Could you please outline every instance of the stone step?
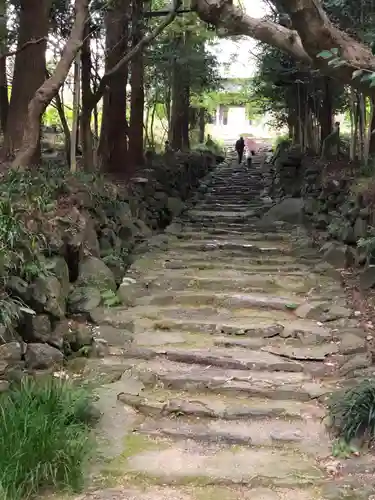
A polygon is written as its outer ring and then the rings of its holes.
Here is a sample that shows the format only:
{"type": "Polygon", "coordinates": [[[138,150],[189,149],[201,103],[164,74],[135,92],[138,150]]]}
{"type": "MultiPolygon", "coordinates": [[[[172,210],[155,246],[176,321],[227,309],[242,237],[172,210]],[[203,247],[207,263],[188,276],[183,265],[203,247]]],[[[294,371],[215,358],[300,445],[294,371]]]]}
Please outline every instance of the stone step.
{"type": "Polygon", "coordinates": [[[306,302],[301,298],[295,297],[295,301],[291,302],[291,297],[272,296],[267,294],[233,293],[221,293],[197,291],[193,292],[166,293],[155,294],[140,298],[136,301],[136,305],[144,305],[166,307],[170,304],[185,306],[189,307],[193,306],[212,306],[220,308],[225,308],[234,311],[238,309],[262,309],[284,311],[289,311],[291,319],[294,315],[293,310],[306,302]]]}
{"type": "Polygon", "coordinates": [[[123,403],[134,408],[141,413],[147,416],[158,417],[165,417],[169,415],[177,418],[182,416],[203,419],[219,419],[227,421],[244,420],[251,422],[267,419],[277,419],[281,421],[298,422],[309,420],[316,420],[320,422],[325,415],[324,411],[314,402],[304,402],[285,400],[275,400],[243,397],[239,395],[232,397],[225,394],[207,394],[179,392],[173,392],[157,389],[150,392],[145,390],[138,394],[124,392],[118,393],[118,399],[123,403]]]}
{"type": "Polygon", "coordinates": [[[152,485],[148,484],[147,488],[129,484],[126,486],[119,486],[102,490],[97,490],[79,496],[79,499],[75,498],[75,500],[180,500],[209,500],[213,499],[228,500],[237,500],[241,498],[243,500],[283,500],[291,498],[292,496],[298,500],[318,500],[316,489],[296,488],[292,490],[287,488],[271,489],[267,487],[251,487],[239,485],[222,486],[216,485],[208,485],[204,487],[204,492],[201,486],[192,484],[188,486],[180,485],[177,490],[175,486],[152,485]]]}
{"type": "MultiPolygon", "coordinates": [[[[126,350],[123,354],[128,358],[149,360],[154,358],[165,359],[182,363],[199,365],[220,367],[226,369],[251,370],[255,370],[272,372],[276,371],[295,372],[303,372],[303,364],[289,359],[285,356],[278,356],[262,350],[249,350],[232,347],[232,348],[219,347],[199,348],[161,348],[133,347],[126,350]]],[[[295,348],[295,352],[300,352],[299,357],[303,359],[303,349],[306,351],[305,358],[311,359],[312,353],[308,358],[309,348],[295,348]]],[[[283,347],[273,347],[274,351],[283,347]]],[[[284,349],[283,353],[288,353],[287,349],[284,349]]],[[[327,348],[324,352],[327,356],[327,348]]],[[[290,354],[293,355],[292,348],[290,354]]]]}
{"type": "Polygon", "coordinates": [[[319,382],[313,381],[309,375],[299,372],[267,372],[246,370],[223,369],[218,367],[195,365],[155,359],[145,361],[128,358],[127,363],[133,375],[140,379],[146,386],[154,386],[160,384],[167,389],[190,391],[207,391],[218,394],[225,393],[232,396],[239,395],[276,400],[293,400],[303,402],[307,402],[326,395],[334,389],[328,386],[324,386],[319,382]]]}
{"type": "Polygon", "coordinates": [[[127,457],[125,469],[130,476],[143,477],[147,485],[147,478],[152,478],[162,484],[184,485],[195,484],[199,481],[200,486],[215,485],[245,485],[249,487],[289,487],[318,486],[323,480],[322,471],[317,467],[313,458],[293,450],[270,450],[266,448],[256,448],[250,449],[246,446],[237,446],[233,449],[216,444],[201,444],[188,440],[180,440],[168,446],[166,443],[150,440],[148,449],[127,457]]]}
{"type": "Polygon", "coordinates": [[[291,448],[306,453],[316,455],[320,453],[330,454],[328,435],[324,427],[318,420],[312,420],[288,422],[284,420],[270,418],[265,420],[245,421],[227,421],[219,419],[202,421],[198,418],[189,418],[180,416],[172,420],[164,417],[156,419],[148,418],[136,429],[137,432],[154,437],[170,437],[178,440],[183,439],[190,439],[200,442],[231,445],[244,445],[251,447],[291,448]]]}
{"type": "Polygon", "coordinates": [[[244,277],[229,277],[225,276],[221,278],[217,278],[201,276],[199,271],[194,275],[183,276],[173,269],[166,272],[164,271],[158,275],[147,276],[148,288],[150,292],[155,289],[164,290],[168,290],[172,289],[176,291],[183,290],[198,290],[205,291],[209,290],[213,291],[220,290],[223,292],[229,291],[234,292],[268,292],[276,295],[283,294],[290,298],[299,294],[303,296],[317,286],[317,282],[309,278],[297,277],[297,279],[288,278],[288,276],[282,276],[275,278],[270,278],[266,275],[252,275],[244,277]]]}

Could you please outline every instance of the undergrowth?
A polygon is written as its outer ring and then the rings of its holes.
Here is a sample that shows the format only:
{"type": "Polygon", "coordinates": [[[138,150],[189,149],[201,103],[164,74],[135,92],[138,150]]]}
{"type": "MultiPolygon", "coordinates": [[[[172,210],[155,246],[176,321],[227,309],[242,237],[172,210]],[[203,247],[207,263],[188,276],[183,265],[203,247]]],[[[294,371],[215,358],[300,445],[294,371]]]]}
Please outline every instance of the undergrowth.
{"type": "Polygon", "coordinates": [[[374,440],[375,436],[375,380],[364,380],[352,388],[335,394],[331,398],[328,405],[328,414],[331,429],[335,436],[349,443],[356,438],[364,439],[370,442],[374,440]]]}
{"type": "Polygon", "coordinates": [[[69,382],[58,379],[51,379],[44,382],[26,381],[0,396],[0,500],[23,500],[31,498],[41,490],[46,488],[79,490],[83,486],[84,468],[93,445],[90,438],[91,418],[91,396],[87,389],[77,388],[69,382]]]}
{"type": "Polygon", "coordinates": [[[71,197],[77,193],[85,191],[92,200],[92,206],[104,208],[111,207],[115,210],[119,200],[117,194],[113,190],[113,186],[97,173],[78,172],[72,175],[66,167],[57,163],[50,163],[34,171],[10,171],[1,177],[0,198],[0,323],[9,329],[18,322],[22,309],[26,307],[19,298],[14,298],[8,294],[6,285],[10,276],[18,276],[29,283],[36,277],[50,274],[45,264],[44,255],[51,255],[45,233],[53,233],[57,218],[72,207],[71,197]]]}

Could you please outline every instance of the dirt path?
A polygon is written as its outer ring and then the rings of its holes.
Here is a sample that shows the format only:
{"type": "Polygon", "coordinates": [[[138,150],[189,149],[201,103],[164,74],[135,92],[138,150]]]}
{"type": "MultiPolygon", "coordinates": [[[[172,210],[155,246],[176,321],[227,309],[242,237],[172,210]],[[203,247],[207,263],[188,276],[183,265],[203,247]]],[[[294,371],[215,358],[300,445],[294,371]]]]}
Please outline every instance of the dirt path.
{"type": "MultiPolygon", "coordinates": [[[[303,229],[287,229],[279,225],[261,229],[255,214],[262,207],[260,175],[256,161],[251,171],[233,164],[220,166],[210,178],[208,191],[182,219],[169,228],[168,241],[139,259],[129,271],[129,291],[140,291],[134,307],[107,311],[98,316],[99,332],[111,346],[106,356],[87,365],[85,376],[97,377],[102,384],[99,403],[104,413],[100,428],[102,458],[94,465],[93,490],[80,497],[85,500],[236,500],[301,500],[369,498],[364,487],[354,491],[347,463],[334,478],[329,474],[338,470],[339,463],[330,458],[331,446],[322,421],[324,396],[337,385],[332,373],[341,355],[364,352],[365,339],[353,329],[340,284],[330,277],[314,251],[308,248],[303,229]],[[130,319],[134,322],[134,340],[130,348],[126,343],[130,319]],[[316,307],[323,301],[328,307],[316,307]]],[[[354,478],[357,483],[367,484],[358,473],[354,478]]]]}

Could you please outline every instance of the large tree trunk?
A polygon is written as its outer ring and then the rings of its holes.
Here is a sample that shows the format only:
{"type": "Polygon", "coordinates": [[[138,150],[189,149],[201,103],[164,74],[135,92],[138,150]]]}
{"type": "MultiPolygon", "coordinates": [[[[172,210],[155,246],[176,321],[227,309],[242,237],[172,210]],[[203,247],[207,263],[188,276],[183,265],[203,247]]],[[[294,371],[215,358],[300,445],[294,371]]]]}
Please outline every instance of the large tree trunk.
{"type": "MultiPolygon", "coordinates": [[[[129,141],[129,162],[132,166],[140,166],[144,163],[143,152],[143,131],[144,109],[144,59],[142,51],[137,57],[132,59],[131,64],[131,76],[130,80],[131,88],[131,105],[130,118],[129,141]]],[[[143,4],[143,0],[133,0],[132,13],[132,47],[135,48],[142,38],[143,32],[143,4]]]]}
{"type": "MultiPolygon", "coordinates": [[[[26,123],[21,148],[13,161],[12,168],[25,168],[30,166],[40,143],[40,126],[41,118],[48,105],[58,93],[67,76],[76,55],[82,45],[84,27],[88,17],[88,4],[89,0],[75,0],[75,21],[69,38],[65,45],[61,58],[54,72],[50,78],[44,81],[38,89],[28,105],[28,111],[26,119],[26,123]]],[[[43,71],[43,76],[45,73],[45,65],[43,71]]]]}
{"type": "MultiPolygon", "coordinates": [[[[28,119],[28,106],[37,91],[45,81],[45,60],[46,42],[49,26],[49,14],[52,0],[20,0],[20,20],[17,53],[15,61],[12,90],[4,143],[6,156],[11,156],[20,149],[23,142],[25,124],[28,119]],[[29,43],[33,41],[37,43],[29,43]]],[[[40,132],[39,130],[37,143],[32,156],[27,160],[37,165],[40,161],[40,132]]]]}
{"type": "MultiPolygon", "coordinates": [[[[128,77],[128,66],[125,64],[113,75],[107,84],[107,90],[104,96],[102,122],[98,154],[101,168],[106,171],[125,175],[127,166],[127,134],[128,130],[126,118],[126,88],[128,77]]],[[[110,71],[122,58],[128,47],[128,28],[130,9],[129,0],[114,0],[105,15],[106,37],[106,72],[110,71]]]]}
{"type": "Polygon", "coordinates": [[[0,0],[0,127],[3,134],[5,133],[8,115],[9,102],[8,97],[8,85],[6,69],[6,59],[5,55],[7,50],[7,17],[6,0],[0,0]]]}
{"type": "Polygon", "coordinates": [[[199,110],[199,143],[204,143],[205,133],[205,110],[202,106],[199,110]]]}
{"type": "Polygon", "coordinates": [[[92,65],[90,44],[90,40],[89,36],[90,32],[90,25],[86,23],[84,35],[84,40],[81,51],[82,90],[82,107],[80,124],[83,161],[84,170],[88,171],[92,170],[94,166],[93,143],[93,139],[91,127],[91,116],[92,112],[91,107],[91,103],[93,94],[91,88],[91,71],[92,65]]]}
{"type": "Polygon", "coordinates": [[[333,107],[332,98],[331,79],[328,77],[324,77],[323,82],[323,97],[319,114],[319,119],[321,130],[321,146],[323,143],[325,138],[332,133],[332,129],[333,107]]]}

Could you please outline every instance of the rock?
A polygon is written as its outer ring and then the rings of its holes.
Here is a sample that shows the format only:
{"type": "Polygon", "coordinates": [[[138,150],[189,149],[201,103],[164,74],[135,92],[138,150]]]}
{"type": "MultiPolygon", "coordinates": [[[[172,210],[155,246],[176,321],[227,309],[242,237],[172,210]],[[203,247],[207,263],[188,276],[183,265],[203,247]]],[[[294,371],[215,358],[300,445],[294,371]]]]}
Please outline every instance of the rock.
{"type": "Polygon", "coordinates": [[[52,258],[51,258],[46,261],[46,266],[49,272],[50,272],[59,280],[61,287],[63,295],[65,298],[68,296],[70,287],[69,271],[68,266],[64,258],[57,256],[52,258]]]}
{"type": "Polygon", "coordinates": [[[370,367],[372,364],[372,358],[370,353],[363,353],[359,354],[356,354],[346,361],[344,363],[339,370],[339,375],[344,376],[356,370],[370,367]]]}
{"type": "Polygon", "coordinates": [[[173,197],[169,197],[167,201],[167,208],[171,214],[173,218],[179,216],[183,211],[185,207],[184,203],[178,198],[173,197]]]}
{"type": "Polygon", "coordinates": [[[362,290],[367,290],[374,287],[375,285],[375,265],[369,265],[360,275],[360,286],[362,290]]]}
{"type": "Polygon", "coordinates": [[[109,290],[116,291],[117,287],[116,286],[115,278],[112,272],[106,264],[102,260],[95,257],[86,257],[79,263],[79,270],[78,283],[83,286],[96,288],[101,291],[105,291],[109,290]]]}
{"type": "Polygon", "coordinates": [[[65,299],[61,285],[58,279],[54,276],[40,276],[34,280],[30,287],[31,296],[30,300],[31,304],[35,311],[41,313],[45,312],[50,314],[54,317],[60,319],[64,317],[66,308],[65,299]]]}
{"type": "Polygon", "coordinates": [[[75,314],[88,313],[100,306],[102,300],[100,290],[96,288],[89,286],[79,286],[74,288],[71,292],[68,297],[68,308],[71,313],[75,314]]]}
{"type": "Polygon", "coordinates": [[[30,291],[28,283],[19,277],[17,276],[10,276],[7,280],[5,285],[7,291],[14,297],[20,299],[27,304],[30,299],[30,291]]]}
{"type": "Polygon", "coordinates": [[[106,345],[110,346],[119,347],[125,347],[130,345],[133,341],[133,334],[128,330],[119,328],[115,328],[111,326],[107,325],[102,325],[95,331],[95,341],[104,341],[106,345]]]}
{"type": "Polygon", "coordinates": [[[277,221],[281,221],[288,222],[294,224],[302,224],[304,217],[304,202],[302,198],[287,198],[272,207],[261,219],[261,223],[265,224],[269,224],[277,221]]]}
{"type": "Polygon", "coordinates": [[[63,364],[64,358],[63,354],[57,349],[47,344],[35,343],[28,344],[25,356],[26,368],[33,370],[40,370],[47,369],[55,367],[59,367],[63,364]]]}
{"type": "Polygon", "coordinates": [[[350,248],[346,245],[341,245],[335,242],[327,242],[320,250],[323,255],[324,260],[333,266],[338,269],[342,269],[346,268],[350,266],[354,263],[355,257],[353,253],[350,248]]]}
{"type": "Polygon", "coordinates": [[[280,356],[299,361],[324,361],[326,357],[338,353],[338,348],[335,344],[332,343],[328,344],[323,344],[314,346],[298,347],[291,345],[284,344],[286,345],[266,347],[267,352],[280,356]]]}
{"type": "Polygon", "coordinates": [[[295,312],[298,317],[305,319],[311,319],[316,321],[323,322],[333,321],[337,319],[345,318],[349,318],[352,314],[351,310],[345,307],[334,304],[324,303],[321,302],[317,303],[305,303],[298,307],[295,312]]]}
{"type": "Polygon", "coordinates": [[[22,347],[20,342],[13,341],[0,346],[0,375],[5,374],[9,368],[19,365],[21,361],[22,357],[22,347]]]}
{"type": "Polygon", "coordinates": [[[146,292],[143,286],[133,278],[124,277],[120,286],[117,292],[118,295],[121,300],[121,303],[125,306],[134,306],[137,298],[141,297],[146,294],[146,292]]]}
{"type": "Polygon", "coordinates": [[[51,336],[52,332],[52,328],[51,323],[49,316],[44,314],[34,316],[28,315],[25,321],[22,331],[22,336],[25,341],[30,342],[47,342],[51,336]]]}
{"type": "Polygon", "coordinates": [[[66,330],[64,338],[69,347],[73,352],[77,352],[83,348],[92,346],[93,342],[93,334],[92,330],[88,325],[81,323],[74,323],[68,326],[70,327],[66,330]]]}
{"type": "Polygon", "coordinates": [[[357,354],[361,353],[366,352],[366,343],[365,339],[351,333],[344,333],[341,338],[340,347],[340,353],[346,355],[357,354]]]}
{"type": "Polygon", "coordinates": [[[358,217],[355,222],[354,227],[354,233],[355,241],[357,241],[361,238],[364,238],[367,234],[368,225],[367,221],[360,217],[358,217]]]}

